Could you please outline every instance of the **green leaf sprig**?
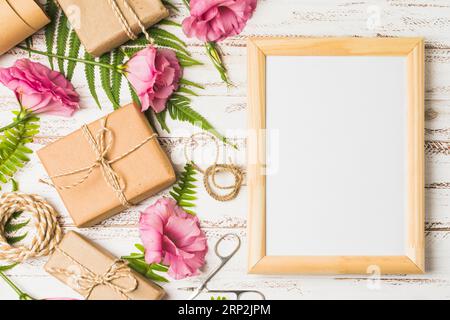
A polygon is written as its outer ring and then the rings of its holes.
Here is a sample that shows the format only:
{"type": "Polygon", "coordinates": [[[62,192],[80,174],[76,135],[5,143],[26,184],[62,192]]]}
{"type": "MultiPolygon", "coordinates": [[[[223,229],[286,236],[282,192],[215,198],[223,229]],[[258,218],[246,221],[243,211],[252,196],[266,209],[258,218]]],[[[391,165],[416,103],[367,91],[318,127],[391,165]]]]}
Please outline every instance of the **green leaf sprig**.
{"type": "Polygon", "coordinates": [[[169,268],[161,264],[149,264],[145,262],[145,249],[142,244],[137,244],[134,246],[138,249],[139,253],[132,253],[128,256],[121,257],[122,259],[127,261],[130,267],[137,272],[143,275],[147,278],[154,281],[161,282],[169,282],[168,279],[157,273],[167,273],[169,268]]]}
{"type": "Polygon", "coordinates": [[[196,214],[191,210],[195,205],[193,201],[197,200],[196,193],[197,186],[193,183],[198,181],[195,177],[197,173],[196,169],[192,163],[188,163],[184,168],[184,170],[181,174],[179,180],[177,184],[169,194],[176,200],[178,205],[183,208],[186,212],[192,215],[196,214]]]}
{"type": "Polygon", "coordinates": [[[29,155],[34,151],[27,147],[27,144],[33,141],[34,136],[39,133],[39,118],[23,108],[21,111],[13,111],[14,117],[12,123],[0,129],[0,191],[2,184],[6,184],[16,173],[21,168],[23,168],[26,163],[30,161],[29,155]]]}

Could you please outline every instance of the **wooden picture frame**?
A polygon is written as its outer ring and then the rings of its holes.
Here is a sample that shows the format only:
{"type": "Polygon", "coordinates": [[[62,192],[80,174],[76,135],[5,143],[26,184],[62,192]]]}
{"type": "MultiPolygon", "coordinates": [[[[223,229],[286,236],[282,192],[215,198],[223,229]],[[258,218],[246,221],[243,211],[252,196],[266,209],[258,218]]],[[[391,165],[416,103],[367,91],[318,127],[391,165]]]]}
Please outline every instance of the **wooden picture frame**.
{"type": "Polygon", "coordinates": [[[378,266],[380,274],[419,274],[425,272],[425,237],[424,226],[425,222],[424,195],[424,41],[420,38],[249,38],[248,43],[248,61],[249,89],[248,93],[249,113],[248,164],[249,206],[249,221],[248,232],[249,246],[248,269],[250,274],[368,274],[370,265],[378,266]],[[408,77],[407,84],[408,99],[407,132],[407,175],[408,179],[407,190],[407,249],[404,255],[396,256],[266,256],[266,178],[264,174],[265,167],[266,139],[262,133],[266,127],[266,56],[406,56],[408,77]]]}

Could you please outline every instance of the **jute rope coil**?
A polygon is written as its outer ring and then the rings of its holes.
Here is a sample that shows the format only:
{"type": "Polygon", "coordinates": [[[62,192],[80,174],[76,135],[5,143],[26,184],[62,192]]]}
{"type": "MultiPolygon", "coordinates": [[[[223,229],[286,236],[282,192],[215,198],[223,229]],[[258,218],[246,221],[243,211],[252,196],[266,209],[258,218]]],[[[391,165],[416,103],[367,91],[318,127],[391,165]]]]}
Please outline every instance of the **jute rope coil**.
{"type": "Polygon", "coordinates": [[[64,177],[71,176],[76,174],[86,172],[82,177],[72,184],[66,185],[58,185],[41,179],[40,181],[53,187],[63,190],[72,189],[84,183],[91,175],[96,167],[100,168],[106,183],[113,189],[118,199],[124,207],[129,208],[134,205],[126,198],[125,192],[126,186],[125,182],[120,176],[112,167],[113,164],[123,159],[157,137],[156,133],[149,136],[140,143],[136,145],[126,152],[112,159],[108,159],[107,155],[111,148],[114,142],[113,135],[110,129],[107,128],[107,121],[108,117],[104,117],[101,122],[101,127],[98,131],[96,137],[91,133],[87,125],[82,126],[82,131],[89,144],[96,154],[96,159],[91,165],[64,173],[49,177],[53,180],[64,177]]]}
{"type": "Polygon", "coordinates": [[[57,213],[49,203],[43,198],[37,195],[31,195],[15,192],[17,193],[5,193],[0,196],[0,260],[21,263],[28,259],[46,256],[52,253],[62,238],[62,232],[57,220],[57,213]],[[34,219],[35,223],[36,233],[29,247],[21,246],[14,247],[7,243],[5,232],[5,226],[13,214],[19,212],[31,215],[34,219]]]}
{"type": "Polygon", "coordinates": [[[98,286],[107,286],[122,296],[124,299],[129,300],[131,299],[128,294],[136,290],[138,286],[138,281],[133,275],[127,263],[123,260],[119,259],[115,260],[105,273],[100,275],[92,271],[88,268],[77,261],[71,256],[60,248],[55,249],[72,263],[80,267],[82,271],[81,275],[74,271],[61,268],[51,268],[48,270],[52,273],[64,275],[69,278],[70,277],[74,280],[77,287],[85,292],[84,296],[87,300],[91,295],[94,289],[98,286]],[[121,286],[115,283],[114,280],[123,279],[125,278],[130,280],[128,285],[121,286]]]}
{"type": "MultiPolygon", "coordinates": [[[[193,161],[191,156],[188,151],[189,144],[185,144],[184,149],[184,154],[187,162],[192,163],[195,168],[204,175],[203,183],[206,190],[213,199],[223,202],[230,201],[236,198],[238,195],[242,186],[244,178],[244,174],[241,168],[234,164],[219,164],[219,154],[220,148],[218,140],[212,135],[208,133],[203,132],[192,135],[189,141],[194,142],[196,138],[203,137],[212,141],[215,145],[215,162],[205,170],[201,168],[193,161]],[[233,175],[234,179],[234,184],[226,186],[220,185],[217,181],[217,175],[220,173],[229,173],[233,175]],[[215,191],[214,188],[224,191],[230,191],[226,194],[222,195],[215,191]]],[[[191,149],[195,149],[194,145],[191,149]]]]}

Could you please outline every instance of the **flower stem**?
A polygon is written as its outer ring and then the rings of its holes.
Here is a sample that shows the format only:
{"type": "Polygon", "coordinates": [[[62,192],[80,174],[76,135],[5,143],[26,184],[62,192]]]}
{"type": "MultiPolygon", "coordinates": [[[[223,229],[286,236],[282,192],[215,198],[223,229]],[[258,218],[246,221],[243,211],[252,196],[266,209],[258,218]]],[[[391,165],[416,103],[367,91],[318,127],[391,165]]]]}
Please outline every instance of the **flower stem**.
{"type": "Polygon", "coordinates": [[[212,61],[214,66],[220,74],[221,78],[227,85],[228,86],[232,86],[232,84],[229,78],[227,69],[223,61],[222,56],[218,47],[216,43],[214,42],[206,42],[205,45],[206,50],[208,55],[212,61]]]}
{"type": "Polygon", "coordinates": [[[48,57],[62,59],[70,61],[73,61],[86,64],[93,65],[105,68],[107,68],[120,73],[123,73],[124,67],[123,65],[115,66],[95,61],[88,60],[79,58],[75,58],[59,55],[38,50],[25,47],[21,46],[17,46],[17,48],[33,53],[46,56],[48,57]]]}
{"type": "Polygon", "coordinates": [[[29,112],[26,112],[24,115],[22,111],[12,123],[8,125],[1,128],[0,129],[0,133],[13,128],[29,119],[29,118],[33,116],[33,114],[29,112]]]}
{"type": "Polygon", "coordinates": [[[18,296],[20,300],[36,300],[28,294],[24,292],[15,285],[4,273],[0,271],[0,277],[15,291],[18,296]]]}

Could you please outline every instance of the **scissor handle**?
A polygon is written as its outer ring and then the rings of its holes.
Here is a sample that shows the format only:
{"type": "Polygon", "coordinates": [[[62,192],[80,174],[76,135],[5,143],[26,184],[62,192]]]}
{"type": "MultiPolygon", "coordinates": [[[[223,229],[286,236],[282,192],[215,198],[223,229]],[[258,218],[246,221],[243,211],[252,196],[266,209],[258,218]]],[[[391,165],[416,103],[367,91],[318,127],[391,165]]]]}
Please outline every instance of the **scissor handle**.
{"type": "Polygon", "coordinates": [[[238,235],[231,233],[230,233],[221,237],[217,242],[215,246],[215,251],[216,255],[224,261],[228,260],[235,255],[240,248],[241,246],[241,239],[238,235]],[[236,239],[237,239],[237,244],[236,248],[229,254],[227,255],[223,255],[219,252],[219,248],[220,244],[228,237],[232,237],[236,239]]]}

